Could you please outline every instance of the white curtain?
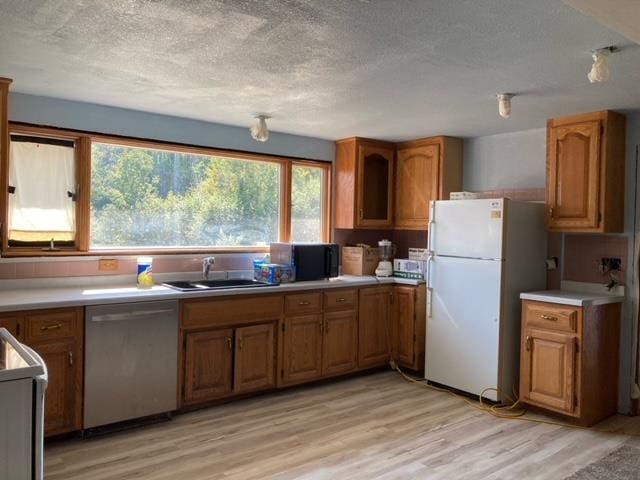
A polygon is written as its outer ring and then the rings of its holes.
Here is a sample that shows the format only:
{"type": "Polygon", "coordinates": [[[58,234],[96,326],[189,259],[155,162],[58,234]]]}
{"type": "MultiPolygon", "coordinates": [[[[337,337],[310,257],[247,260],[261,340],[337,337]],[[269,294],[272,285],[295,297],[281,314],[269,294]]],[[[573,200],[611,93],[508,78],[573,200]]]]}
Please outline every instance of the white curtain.
{"type": "Polygon", "coordinates": [[[10,150],[9,185],[15,188],[15,192],[9,195],[9,240],[30,242],[55,240],[56,241],[71,241],[75,239],[75,204],[66,192],[75,192],[74,151],[72,147],[26,142],[11,142],[10,150]]]}

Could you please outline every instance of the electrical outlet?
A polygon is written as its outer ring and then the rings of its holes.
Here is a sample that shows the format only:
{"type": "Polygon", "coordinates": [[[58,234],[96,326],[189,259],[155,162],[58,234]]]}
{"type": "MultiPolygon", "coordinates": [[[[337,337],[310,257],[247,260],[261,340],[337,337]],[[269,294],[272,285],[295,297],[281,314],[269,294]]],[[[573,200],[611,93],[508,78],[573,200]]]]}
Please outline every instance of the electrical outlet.
{"type": "Polygon", "coordinates": [[[621,259],[613,257],[602,257],[600,263],[599,267],[601,272],[603,273],[615,271],[621,271],[622,269],[621,259]]]}
{"type": "Polygon", "coordinates": [[[114,271],[118,269],[118,260],[114,259],[100,259],[99,262],[98,269],[101,271],[114,271]]]}

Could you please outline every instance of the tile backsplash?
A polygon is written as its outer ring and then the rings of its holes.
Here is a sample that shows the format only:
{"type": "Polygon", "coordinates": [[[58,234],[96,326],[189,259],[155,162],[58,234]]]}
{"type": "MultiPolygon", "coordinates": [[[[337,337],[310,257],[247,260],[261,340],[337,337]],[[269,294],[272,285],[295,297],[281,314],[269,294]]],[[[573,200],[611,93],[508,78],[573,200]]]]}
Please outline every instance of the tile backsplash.
{"type": "Polygon", "coordinates": [[[616,281],[624,286],[625,282],[628,253],[628,237],[621,235],[585,234],[564,234],[564,266],[563,279],[573,281],[605,284],[609,282],[609,275],[600,273],[599,266],[602,258],[620,258],[623,271],[616,276],[616,281]]]}
{"type": "MultiPolygon", "coordinates": [[[[0,259],[0,280],[72,277],[125,275],[136,274],[137,257],[117,257],[118,264],[116,270],[103,271],[99,270],[99,258],[91,257],[90,259],[74,258],[69,260],[60,258],[50,261],[40,258],[31,260],[27,259],[0,259]]],[[[202,258],[206,255],[198,256],[166,256],[153,257],[153,273],[193,272],[202,270],[202,258]]],[[[257,255],[251,254],[227,254],[215,255],[216,261],[213,270],[252,270],[252,259],[257,255]]]]}

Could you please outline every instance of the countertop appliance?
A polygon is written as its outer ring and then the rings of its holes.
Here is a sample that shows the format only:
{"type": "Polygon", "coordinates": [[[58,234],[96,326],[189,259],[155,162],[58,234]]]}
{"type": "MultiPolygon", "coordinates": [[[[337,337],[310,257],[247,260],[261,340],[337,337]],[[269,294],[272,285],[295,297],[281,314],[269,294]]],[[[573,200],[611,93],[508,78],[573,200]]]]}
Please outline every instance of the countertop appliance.
{"type": "Polygon", "coordinates": [[[89,429],[119,422],[171,412],[177,408],[178,336],[178,326],[179,310],[177,301],[161,301],[92,306],[86,308],[85,327],[85,371],[84,428],[89,429]]]}
{"type": "Polygon", "coordinates": [[[270,243],[270,263],[293,265],[295,266],[295,277],[296,281],[310,281],[339,276],[339,247],[337,244],[323,243],[270,243]]]}
{"type": "Polygon", "coordinates": [[[39,355],[28,347],[19,343],[6,329],[0,327],[0,479],[23,480],[41,480],[43,476],[44,399],[48,378],[46,365],[39,355]]]}
{"type": "Polygon", "coordinates": [[[393,258],[396,252],[396,246],[390,241],[385,239],[378,242],[378,246],[380,254],[380,260],[377,267],[375,271],[375,275],[379,277],[389,277],[393,275],[393,258]]]}
{"type": "Polygon", "coordinates": [[[507,199],[480,199],[472,200],[436,201],[431,204],[428,245],[431,254],[428,261],[427,282],[427,313],[425,379],[476,395],[482,395],[491,400],[513,400],[513,389],[517,382],[519,365],[520,325],[520,292],[543,289],[546,282],[546,235],[543,222],[545,206],[537,203],[511,201],[507,199]]]}

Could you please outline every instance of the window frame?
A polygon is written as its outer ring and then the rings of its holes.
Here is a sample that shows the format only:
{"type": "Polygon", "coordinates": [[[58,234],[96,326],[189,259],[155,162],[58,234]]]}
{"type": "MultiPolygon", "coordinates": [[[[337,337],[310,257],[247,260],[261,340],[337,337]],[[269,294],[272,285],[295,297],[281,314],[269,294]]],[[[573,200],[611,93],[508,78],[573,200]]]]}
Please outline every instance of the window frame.
{"type": "Polygon", "coordinates": [[[0,181],[4,192],[0,199],[0,221],[3,227],[1,240],[2,256],[8,257],[55,256],[87,256],[189,254],[220,253],[259,253],[269,251],[269,246],[215,246],[198,248],[192,247],[90,249],[91,212],[90,208],[91,194],[91,167],[92,143],[100,143],[128,147],[145,148],[180,153],[216,156],[231,159],[255,161],[274,163],[280,165],[280,193],[279,242],[289,242],[291,237],[291,189],[292,169],[294,165],[317,167],[323,169],[322,212],[322,242],[330,241],[331,197],[331,186],[332,166],[331,162],[309,160],[289,157],[180,144],[169,142],[46,127],[9,122],[9,139],[11,134],[38,136],[75,141],[75,173],[79,191],[76,207],[76,238],[74,247],[62,247],[57,251],[48,251],[41,248],[28,246],[10,246],[8,240],[8,172],[10,155],[6,155],[0,166],[0,181]]]}

